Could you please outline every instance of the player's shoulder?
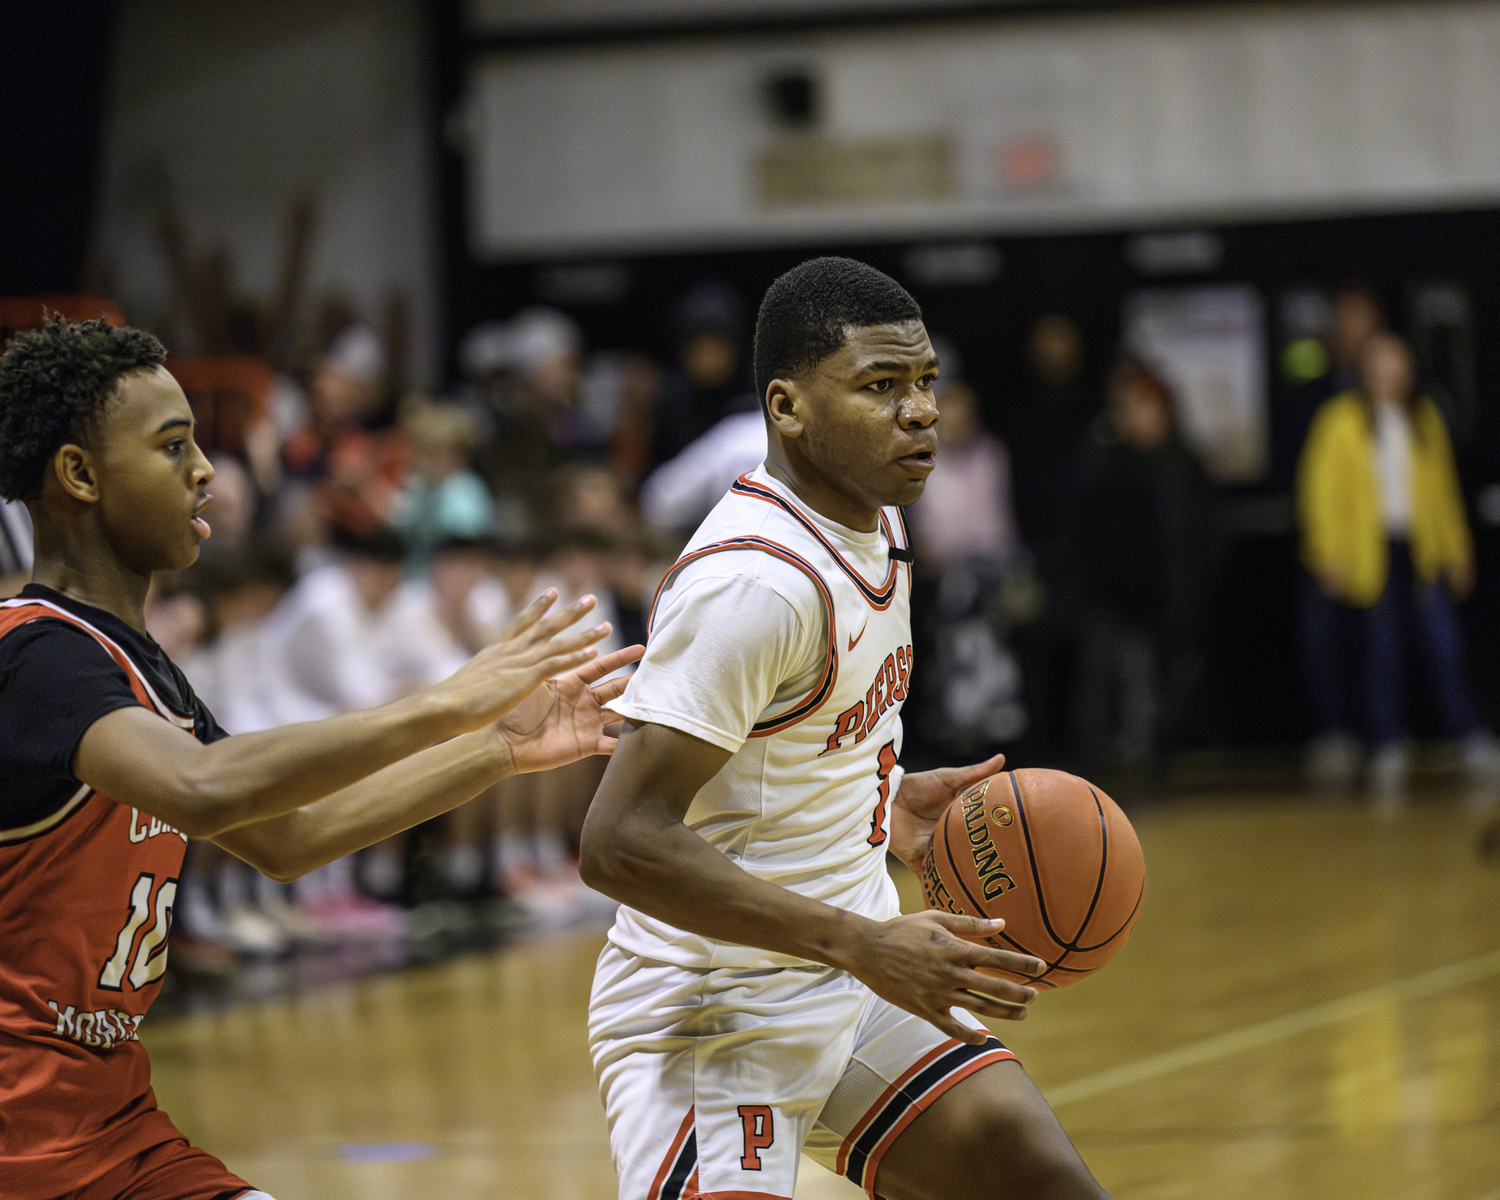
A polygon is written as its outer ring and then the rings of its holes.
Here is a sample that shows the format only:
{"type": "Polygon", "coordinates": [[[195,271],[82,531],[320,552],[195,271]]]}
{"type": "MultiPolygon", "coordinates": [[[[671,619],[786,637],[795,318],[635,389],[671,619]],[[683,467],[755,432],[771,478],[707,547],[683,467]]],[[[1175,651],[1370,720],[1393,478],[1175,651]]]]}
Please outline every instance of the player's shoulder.
{"type": "Polygon", "coordinates": [[[81,653],[90,659],[99,654],[108,660],[110,656],[98,634],[81,621],[42,602],[23,598],[0,604],[0,663],[15,663],[25,660],[59,655],[71,658],[81,653]]]}
{"type": "Polygon", "coordinates": [[[659,595],[659,605],[663,600],[694,599],[701,603],[710,594],[734,605],[783,602],[798,613],[819,602],[823,590],[815,570],[778,551],[776,544],[742,539],[728,539],[688,548],[665,577],[659,595]]]}

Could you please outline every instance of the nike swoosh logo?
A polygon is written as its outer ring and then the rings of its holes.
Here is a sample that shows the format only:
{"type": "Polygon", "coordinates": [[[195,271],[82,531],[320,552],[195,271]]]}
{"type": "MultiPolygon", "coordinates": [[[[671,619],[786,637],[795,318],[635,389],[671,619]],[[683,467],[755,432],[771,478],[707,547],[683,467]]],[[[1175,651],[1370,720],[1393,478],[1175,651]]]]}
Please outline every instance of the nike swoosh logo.
{"type": "Polygon", "coordinates": [[[857,644],[862,638],[867,628],[868,622],[862,627],[858,636],[849,635],[848,646],[848,650],[852,652],[857,644]]]}

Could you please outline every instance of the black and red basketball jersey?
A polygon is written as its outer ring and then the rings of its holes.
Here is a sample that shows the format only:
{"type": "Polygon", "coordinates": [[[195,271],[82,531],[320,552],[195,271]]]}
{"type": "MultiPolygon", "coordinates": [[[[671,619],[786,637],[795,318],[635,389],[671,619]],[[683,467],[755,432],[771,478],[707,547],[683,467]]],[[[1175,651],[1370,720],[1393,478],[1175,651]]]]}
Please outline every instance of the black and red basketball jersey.
{"type": "MultiPolygon", "coordinates": [[[[24,752],[14,741],[0,752],[0,900],[0,1181],[7,1200],[45,1200],[76,1189],[129,1157],[180,1136],[156,1104],[138,1029],[161,985],[174,901],[188,839],[167,824],[70,779],[26,769],[24,752]]],[[[12,687],[11,701],[26,691],[14,650],[25,645],[33,680],[47,642],[95,668],[99,677],[113,676],[117,692],[102,708],[135,702],[206,742],[224,735],[159,649],[109,614],[36,587],[0,605],[0,688],[12,687]],[[123,675],[131,696],[124,696],[110,665],[78,637],[91,637],[123,675]]],[[[60,725],[79,720],[67,679],[50,684],[64,700],[50,719],[60,725]]],[[[49,736],[49,713],[34,716],[38,743],[49,736]]],[[[15,714],[10,712],[4,737],[15,738],[15,714]]]]}

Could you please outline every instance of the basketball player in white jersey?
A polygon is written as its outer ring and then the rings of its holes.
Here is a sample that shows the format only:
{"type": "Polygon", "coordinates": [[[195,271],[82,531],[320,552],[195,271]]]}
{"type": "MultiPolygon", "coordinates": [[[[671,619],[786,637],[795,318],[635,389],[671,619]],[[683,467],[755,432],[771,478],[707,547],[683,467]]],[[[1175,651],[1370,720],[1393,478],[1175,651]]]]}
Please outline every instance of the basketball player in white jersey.
{"type": "Polygon", "coordinates": [[[900,709],[913,667],[908,607],[911,555],[899,507],[919,498],[937,452],[936,361],[915,302],[895,281],[854,260],[825,258],[803,263],[770,286],[756,322],[755,373],[766,411],[769,449],[764,464],[741,478],[707,518],[659,589],[645,658],[616,708],[628,721],[583,832],[584,879],[624,904],[598,965],[591,1006],[591,1038],[623,1200],[784,1200],[792,1195],[802,1150],[885,1200],[1097,1200],[1104,1195],[1017,1061],[974,1017],[1022,1018],[1035,991],[979,972],[982,966],[1036,973],[1037,959],[975,944],[999,924],[934,912],[901,917],[885,854],[919,865],[936,818],[962,788],[1000,768],[1000,758],[970,768],[902,775],[900,709]]]}

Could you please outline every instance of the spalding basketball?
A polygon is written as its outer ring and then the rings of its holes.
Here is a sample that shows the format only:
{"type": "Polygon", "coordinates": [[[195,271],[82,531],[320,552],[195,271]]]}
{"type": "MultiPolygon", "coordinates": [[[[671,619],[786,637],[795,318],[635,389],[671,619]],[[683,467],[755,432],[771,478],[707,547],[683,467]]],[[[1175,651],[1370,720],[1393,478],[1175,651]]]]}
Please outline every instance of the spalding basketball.
{"type": "Polygon", "coordinates": [[[1143,855],[1132,825],[1110,797],[1081,778],[1053,769],[1024,769],[997,774],[965,790],[938,820],[920,879],[927,906],[956,914],[1005,919],[1005,928],[987,943],[1036,956],[1049,966],[1037,977],[994,972],[1044,988],[1061,988],[1077,982],[1109,962],[1125,944],[1140,911],[1145,875],[1143,855]]]}

